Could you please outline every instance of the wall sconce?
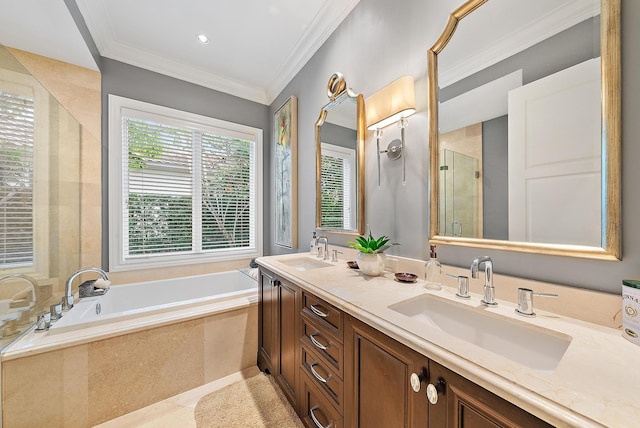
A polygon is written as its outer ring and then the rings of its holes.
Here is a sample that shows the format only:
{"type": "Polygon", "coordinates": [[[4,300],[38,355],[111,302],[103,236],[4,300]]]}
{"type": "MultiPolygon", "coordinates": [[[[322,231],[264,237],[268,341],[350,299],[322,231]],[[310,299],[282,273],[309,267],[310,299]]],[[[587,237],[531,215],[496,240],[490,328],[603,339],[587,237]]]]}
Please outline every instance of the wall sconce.
{"type": "Polygon", "coordinates": [[[406,184],[405,171],[405,157],[401,155],[405,149],[405,143],[404,130],[408,124],[407,118],[415,112],[415,97],[414,80],[412,76],[403,76],[380,90],[366,99],[365,103],[367,130],[374,130],[377,143],[378,187],[380,187],[380,153],[386,153],[389,158],[394,160],[402,157],[402,183],[406,184]],[[397,122],[401,130],[401,140],[396,139],[390,142],[386,150],[380,151],[380,140],[383,128],[397,122]]]}

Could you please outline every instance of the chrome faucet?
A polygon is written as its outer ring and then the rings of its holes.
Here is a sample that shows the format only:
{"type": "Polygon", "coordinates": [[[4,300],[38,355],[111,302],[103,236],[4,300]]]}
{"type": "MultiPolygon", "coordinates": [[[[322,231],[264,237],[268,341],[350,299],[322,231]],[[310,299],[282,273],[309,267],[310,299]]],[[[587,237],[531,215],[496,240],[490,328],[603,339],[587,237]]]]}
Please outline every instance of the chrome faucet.
{"type": "Polygon", "coordinates": [[[30,288],[26,288],[19,291],[10,297],[9,308],[15,308],[22,313],[19,318],[8,319],[0,323],[0,334],[4,337],[8,337],[16,334],[21,331],[19,327],[32,322],[32,315],[36,308],[36,304],[38,284],[36,280],[30,276],[23,274],[8,274],[0,278],[0,283],[15,279],[21,279],[26,281],[30,284],[30,288]]]}
{"type": "Polygon", "coordinates": [[[31,277],[27,275],[23,274],[10,274],[4,276],[0,278],[0,284],[11,279],[23,279],[31,284],[31,290],[22,290],[11,297],[10,308],[22,306],[28,306],[31,302],[35,302],[36,298],[36,290],[38,289],[38,285],[36,281],[31,277]],[[29,294],[31,295],[29,299],[29,294]]]}
{"type": "Polygon", "coordinates": [[[480,266],[484,265],[485,276],[484,291],[484,297],[481,301],[482,304],[489,306],[495,306],[498,304],[495,300],[495,290],[493,284],[493,264],[491,258],[487,256],[485,256],[474,259],[470,267],[472,279],[478,278],[478,271],[480,266]]]}
{"type": "Polygon", "coordinates": [[[329,257],[328,252],[328,238],[325,236],[321,236],[317,238],[318,252],[318,257],[320,257],[320,249],[322,249],[322,259],[326,261],[329,257]],[[322,241],[324,243],[323,247],[320,246],[322,241]]]}
{"type": "Polygon", "coordinates": [[[70,310],[74,304],[74,298],[72,290],[72,283],[75,278],[84,273],[94,272],[100,274],[105,281],[109,281],[108,274],[103,270],[99,268],[85,268],[78,271],[72,274],[66,282],[65,289],[65,294],[63,298],[62,305],[62,310],[66,311],[70,310]]]}

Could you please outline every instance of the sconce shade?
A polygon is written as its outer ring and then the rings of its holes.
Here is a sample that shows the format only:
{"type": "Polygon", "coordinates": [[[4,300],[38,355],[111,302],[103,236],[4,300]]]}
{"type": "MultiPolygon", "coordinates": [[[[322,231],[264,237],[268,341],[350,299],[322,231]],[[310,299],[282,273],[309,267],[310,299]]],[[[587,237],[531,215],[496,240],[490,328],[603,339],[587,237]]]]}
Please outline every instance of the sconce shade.
{"type": "Polygon", "coordinates": [[[415,113],[415,97],[414,80],[412,76],[403,76],[380,90],[366,99],[365,103],[367,130],[373,130],[383,128],[415,113]]]}

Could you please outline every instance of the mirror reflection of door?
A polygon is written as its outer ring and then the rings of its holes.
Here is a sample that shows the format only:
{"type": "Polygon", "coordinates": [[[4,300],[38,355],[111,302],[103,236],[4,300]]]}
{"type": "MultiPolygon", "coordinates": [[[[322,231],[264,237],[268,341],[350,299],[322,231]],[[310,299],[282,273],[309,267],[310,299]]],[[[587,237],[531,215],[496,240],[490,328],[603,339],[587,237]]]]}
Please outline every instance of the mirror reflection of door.
{"type": "Polygon", "coordinates": [[[600,102],[600,59],[596,57],[509,92],[509,239],[526,242],[568,243],[578,245],[601,246],[600,228],[602,207],[600,193],[601,183],[600,102]]]}

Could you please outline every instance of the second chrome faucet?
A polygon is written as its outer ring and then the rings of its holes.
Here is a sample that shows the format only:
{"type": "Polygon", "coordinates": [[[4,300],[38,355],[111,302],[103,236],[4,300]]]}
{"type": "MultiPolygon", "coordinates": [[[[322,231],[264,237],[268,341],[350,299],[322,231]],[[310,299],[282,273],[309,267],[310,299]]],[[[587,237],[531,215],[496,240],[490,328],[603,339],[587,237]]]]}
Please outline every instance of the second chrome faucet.
{"type": "Polygon", "coordinates": [[[493,284],[493,263],[490,257],[485,256],[474,259],[470,268],[472,278],[478,278],[478,269],[484,265],[485,276],[484,289],[484,297],[481,301],[481,303],[487,306],[495,306],[498,304],[495,300],[495,290],[493,284]]]}

